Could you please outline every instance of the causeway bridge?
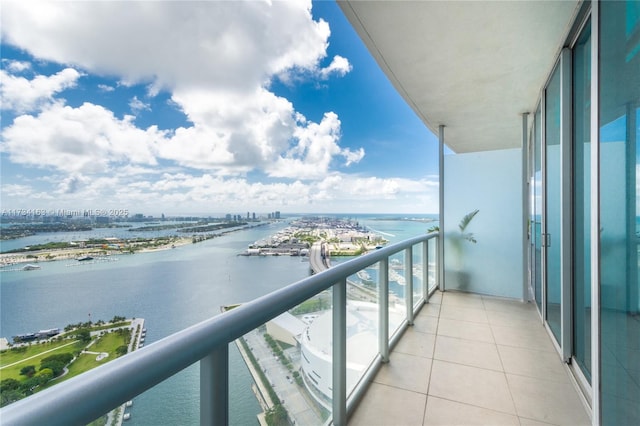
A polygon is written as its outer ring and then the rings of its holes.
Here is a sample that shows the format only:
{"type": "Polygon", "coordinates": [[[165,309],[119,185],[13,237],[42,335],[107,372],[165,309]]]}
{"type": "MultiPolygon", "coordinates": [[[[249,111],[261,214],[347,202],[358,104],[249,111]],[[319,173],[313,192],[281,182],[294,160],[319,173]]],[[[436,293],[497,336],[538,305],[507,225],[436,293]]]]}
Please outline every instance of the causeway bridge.
{"type": "Polygon", "coordinates": [[[327,250],[326,243],[322,242],[315,242],[311,247],[309,251],[309,260],[311,268],[314,274],[316,274],[330,268],[330,261],[327,250]]]}

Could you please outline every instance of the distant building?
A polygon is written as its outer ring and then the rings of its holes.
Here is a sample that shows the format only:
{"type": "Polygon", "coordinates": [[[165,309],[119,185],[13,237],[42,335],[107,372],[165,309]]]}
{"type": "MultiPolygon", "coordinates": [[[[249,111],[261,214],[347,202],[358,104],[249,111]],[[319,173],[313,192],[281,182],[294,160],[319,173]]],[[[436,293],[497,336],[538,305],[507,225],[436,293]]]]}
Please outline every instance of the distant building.
{"type": "Polygon", "coordinates": [[[99,224],[108,224],[109,222],[109,217],[105,216],[98,216],[95,218],[95,222],[99,224]]]}
{"type": "MultiPolygon", "coordinates": [[[[305,330],[301,339],[301,360],[304,382],[312,395],[320,404],[329,409],[331,408],[332,388],[332,311],[328,310],[315,317],[305,330]]],[[[378,318],[378,307],[375,303],[348,301],[347,309],[347,394],[353,388],[375,356],[378,338],[377,326],[378,318]]],[[[405,314],[401,303],[389,307],[389,324],[393,330],[400,324],[405,314]]]]}
{"type": "Polygon", "coordinates": [[[286,312],[273,319],[266,324],[267,333],[271,335],[274,339],[289,345],[292,346],[299,346],[300,338],[306,327],[305,323],[289,313],[286,312]]]}
{"type": "Polygon", "coordinates": [[[62,331],[58,328],[53,328],[55,329],[44,330],[40,330],[36,335],[38,339],[42,339],[52,337],[58,335],[62,331]]]}

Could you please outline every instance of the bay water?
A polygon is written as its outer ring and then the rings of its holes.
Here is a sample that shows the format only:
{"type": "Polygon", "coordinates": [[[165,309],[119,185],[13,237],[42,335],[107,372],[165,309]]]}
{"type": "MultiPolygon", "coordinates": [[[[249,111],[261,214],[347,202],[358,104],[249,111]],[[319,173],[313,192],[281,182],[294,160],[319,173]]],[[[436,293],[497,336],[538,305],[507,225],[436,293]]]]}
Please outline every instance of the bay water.
{"type": "MultiPolygon", "coordinates": [[[[114,315],[145,318],[147,331],[146,345],[220,313],[220,306],[249,301],[309,276],[309,263],[298,257],[254,257],[238,256],[249,244],[273,234],[288,224],[282,222],[230,233],[199,243],[162,251],[129,255],[117,255],[118,261],[86,264],[73,261],[42,262],[40,270],[0,272],[0,338],[12,336],[89,320],[110,320],[114,315]]],[[[199,423],[199,367],[194,365],[136,398],[130,410],[131,418],[127,423],[133,425],[186,425],[199,423]]],[[[235,346],[230,344],[230,423],[236,425],[255,425],[260,408],[251,390],[252,379],[235,346]]],[[[351,217],[393,242],[426,232],[429,225],[422,222],[395,220],[377,220],[372,216],[351,217]]],[[[46,237],[57,242],[60,237],[49,233],[46,237]]]]}

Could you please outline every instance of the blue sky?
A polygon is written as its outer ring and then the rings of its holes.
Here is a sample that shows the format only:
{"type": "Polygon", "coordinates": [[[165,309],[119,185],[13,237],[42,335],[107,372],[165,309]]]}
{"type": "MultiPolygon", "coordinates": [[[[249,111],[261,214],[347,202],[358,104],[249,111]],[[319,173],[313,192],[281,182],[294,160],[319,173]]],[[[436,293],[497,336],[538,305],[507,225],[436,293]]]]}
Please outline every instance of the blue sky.
{"type": "Polygon", "coordinates": [[[432,213],[437,211],[437,141],[392,87],[334,2],[173,2],[78,2],[3,2],[0,89],[2,100],[1,162],[2,168],[1,209],[79,210],[84,209],[121,209],[147,214],[207,214],[280,211],[302,213],[432,213]]]}

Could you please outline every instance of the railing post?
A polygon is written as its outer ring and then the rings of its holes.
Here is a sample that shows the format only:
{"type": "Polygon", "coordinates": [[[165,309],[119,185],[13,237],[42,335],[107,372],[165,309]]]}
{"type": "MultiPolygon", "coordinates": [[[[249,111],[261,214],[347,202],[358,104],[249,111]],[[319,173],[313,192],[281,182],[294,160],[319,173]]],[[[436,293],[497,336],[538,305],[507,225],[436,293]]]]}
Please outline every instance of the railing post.
{"type": "Polygon", "coordinates": [[[428,249],[429,240],[427,240],[422,242],[422,275],[423,295],[425,303],[429,303],[429,281],[428,283],[429,277],[429,247],[428,249]]]}
{"type": "Polygon", "coordinates": [[[340,426],[346,426],[347,422],[346,399],[346,314],[347,295],[346,290],[347,283],[346,278],[341,280],[333,286],[333,372],[332,391],[333,425],[340,426]]]}
{"type": "Polygon", "coordinates": [[[200,426],[229,425],[228,415],[229,411],[228,390],[228,369],[229,365],[228,344],[224,344],[219,346],[200,361],[200,426]]]}
{"type": "Polygon", "coordinates": [[[413,247],[408,247],[405,251],[405,268],[404,272],[405,280],[405,291],[406,313],[407,325],[413,325],[414,323],[413,294],[413,247]]]}
{"type": "Polygon", "coordinates": [[[389,362],[389,276],[388,272],[389,264],[389,259],[388,257],[379,261],[378,292],[379,290],[379,352],[381,356],[382,362],[389,362]]]}
{"type": "Polygon", "coordinates": [[[445,211],[445,193],[444,189],[445,181],[444,145],[444,131],[445,125],[439,125],[439,233],[437,243],[437,278],[440,291],[445,292],[445,272],[444,257],[445,259],[444,249],[445,211]]]}

